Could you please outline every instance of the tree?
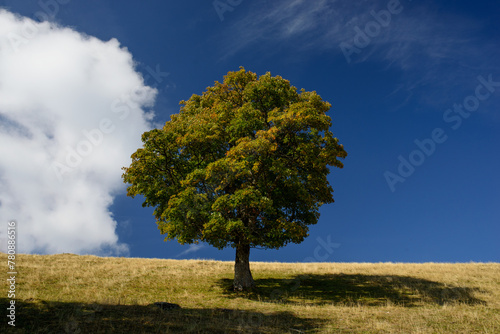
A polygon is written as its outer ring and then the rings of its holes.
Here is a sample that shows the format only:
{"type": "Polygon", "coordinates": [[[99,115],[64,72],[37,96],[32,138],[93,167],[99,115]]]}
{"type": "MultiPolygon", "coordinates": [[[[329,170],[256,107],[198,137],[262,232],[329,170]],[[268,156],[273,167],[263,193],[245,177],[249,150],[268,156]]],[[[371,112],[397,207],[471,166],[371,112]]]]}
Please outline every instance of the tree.
{"type": "Polygon", "coordinates": [[[131,166],[124,169],[123,179],[129,186],[126,193],[130,196],[143,195],[145,199],[143,206],[155,207],[154,215],[160,231],[166,235],[165,241],[175,239],[182,244],[205,242],[219,249],[230,246],[236,249],[234,284],[235,291],[251,288],[254,284],[249,265],[250,248],[278,249],[291,242],[300,244],[308,234],[309,225],[316,224],[319,218],[319,206],[333,202],[332,189],[327,179],[329,172],[328,166],[343,167],[339,159],[348,155],[330,130],[331,118],[325,114],[332,107],[315,92],[298,91],[288,81],[278,76],[272,77],[269,72],[259,77],[241,66],[239,71],[227,73],[222,83],[217,82],[200,95],[192,95],[188,101],[181,101],[180,113],[171,116],[162,129],[154,129],[142,135],[143,146],[133,154],[131,166]]]}

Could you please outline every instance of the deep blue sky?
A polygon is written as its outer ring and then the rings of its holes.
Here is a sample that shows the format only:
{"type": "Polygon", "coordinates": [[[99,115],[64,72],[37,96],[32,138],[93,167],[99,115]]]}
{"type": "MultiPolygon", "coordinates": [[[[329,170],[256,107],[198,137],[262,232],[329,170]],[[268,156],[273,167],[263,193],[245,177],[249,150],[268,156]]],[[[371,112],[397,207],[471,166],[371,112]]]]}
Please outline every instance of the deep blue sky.
{"type": "MultiPolygon", "coordinates": [[[[242,66],[260,75],[268,71],[286,78],[299,89],[314,90],[332,105],[333,131],[348,152],[344,169],[332,170],[329,179],[334,189],[335,203],[323,206],[318,224],[311,227],[309,237],[300,245],[291,244],[277,251],[252,250],[251,260],[298,262],[312,259],[339,262],[441,262],[500,261],[500,159],[499,155],[500,133],[500,7],[497,1],[356,1],[356,6],[347,0],[331,1],[231,1],[237,5],[219,15],[212,1],[75,1],[59,5],[53,16],[54,22],[105,41],[114,38],[130,51],[147,84],[159,90],[154,109],[157,122],[162,123],[179,110],[178,102],[202,91],[225,74],[242,66]],[[407,161],[412,157],[419,166],[401,182],[389,185],[387,171],[397,175],[401,157],[407,161]],[[441,140],[429,155],[420,154],[414,140],[428,141],[435,129],[442,129],[441,140]],[[454,104],[469,103],[470,116],[464,118],[452,110],[454,104]],[[388,20],[378,23],[372,13],[393,11],[388,20]],[[328,254],[318,239],[335,244],[328,254]],[[358,50],[346,58],[346,47],[354,47],[358,41],[358,50]],[[495,82],[485,88],[478,77],[495,82]],[[158,70],[163,73],[157,81],[150,73],[158,70]],[[355,31],[369,31],[368,41],[355,31]]],[[[120,241],[130,245],[130,257],[234,259],[234,249],[221,250],[206,246],[196,249],[173,241],[165,243],[157,228],[150,208],[141,208],[141,198],[130,199],[122,193],[118,195],[110,209],[118,224],[117,231],[120,241]]],[[[0,6],[20,15],[34,18],[34,14],[44,9],[35,1],[0,1],[0,6]]]]}

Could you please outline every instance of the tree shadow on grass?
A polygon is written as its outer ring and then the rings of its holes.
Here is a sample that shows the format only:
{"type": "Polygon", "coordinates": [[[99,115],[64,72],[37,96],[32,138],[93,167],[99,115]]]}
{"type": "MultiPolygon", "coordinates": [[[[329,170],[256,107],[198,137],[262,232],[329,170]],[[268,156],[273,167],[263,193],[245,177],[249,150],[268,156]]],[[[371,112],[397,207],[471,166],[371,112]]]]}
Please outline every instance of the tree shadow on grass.
{"type": "Polygon", "coordinates": [[[256,287],[250,291],[237,293],[232,291],[232,280],[222,279],[217,282],[228,297],[244,297],[249,299],[270,302],[278,302],[296,304],[306,304],[319,305],[326,304],[349,305],[382,306],[390,304],[408,307],[422,306],[430,304],[436,304],[440,305],[460,303],[470,305],[486,305],[486,302],[473,296],[477,292],[484,292],[477,288],[448,286],[442,283],[423,279],[405,276],[385,275],[337,274],[323,275],[310,274],[297,276],[287,279],[264,278],[255,280],[256,287]]]}
{"type": "MultiPolygon", "coordinates": [[[[96,333],[289,333],[292,327],[298,333],[321,326],[321,320],[313,319],[302,319],[289,312],[277,312],[270,314],[230,309],[193,309],[183,308],[167,310],[162,310],[156,306],[91,304],[67,302],[51,302],[30,299],[22,301],[16,299],[15,328],[7,325],[8,318],[0,327],[0,332],[4,332],[2,327],[9,327],[8,332],[33,334],[40,333],[73,333],[77,334],[96,333]]],[[[10,300],[0,297],[0,305],[8,306],[10,300]]]]}

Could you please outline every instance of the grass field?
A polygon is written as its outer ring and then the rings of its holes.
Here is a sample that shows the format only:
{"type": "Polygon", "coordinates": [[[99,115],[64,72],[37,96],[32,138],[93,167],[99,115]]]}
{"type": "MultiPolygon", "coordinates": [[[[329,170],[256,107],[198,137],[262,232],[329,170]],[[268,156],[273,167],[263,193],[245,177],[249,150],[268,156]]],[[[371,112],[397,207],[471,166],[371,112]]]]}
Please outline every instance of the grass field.
{"type": "MultiPolygon", "coordinates": [[[[7,325],[8,286],[6,279],[2,280],[3,323],[0,327],[0,332],[30,333],[294,333],[500,333],[500,263],[439,264],[345,263],[269,263],[251,262],[251,268],[257,287],[252,292],[232,293],[233,263],[216,261],[121,258],[107,258],[62,254],[49,256],[17,255],[16,300],[16,328],[7,325]],[[153,305],[154,301],[180,304],[180,309],[162,310],[153,305]]],[[[0,255],[6,269],[7,259],[5,254],[0,255]]]]}

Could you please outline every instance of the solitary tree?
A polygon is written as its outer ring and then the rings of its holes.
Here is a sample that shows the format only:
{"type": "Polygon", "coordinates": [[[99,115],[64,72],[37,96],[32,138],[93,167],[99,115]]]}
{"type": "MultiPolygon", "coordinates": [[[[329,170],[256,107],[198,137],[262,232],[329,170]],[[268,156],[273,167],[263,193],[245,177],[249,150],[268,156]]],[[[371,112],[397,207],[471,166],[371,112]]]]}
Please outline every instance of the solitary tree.
{"type": "Polygon", "coordinates": [[[277,249],[290,242],[301,243],[308,234],[308,226],[318,222],[320,205],[333,202],[332,189],[327,179],[329,172],[328,166],[343,167],[338,158],[344,158],[347,154],[330,131],[331,118],[325,114],[332,107],[315,92],[297,91],[288,81],[278,76],[272,77],[269,72],[259,77],[241,67],[239,71],[227,73],[222,83],[216,82],[201,95],[192,95],[188,101],[181,101],[180,113],[171,116],[162,129],[155,129],[142,134],[143,147],[133,153],[131,166],[124,169],[123,179],[128,185],[128,196],[143,195],[145,199],[143,206],[155,207],[154,213],[160,232],[167,235],[165,240],[177,239],[181,244],[204,242],[220,249],[230,246],[236,249],[234,289],[241,290],[254,286],[249,264],[250,249],[254,247],[277,249]]]}

